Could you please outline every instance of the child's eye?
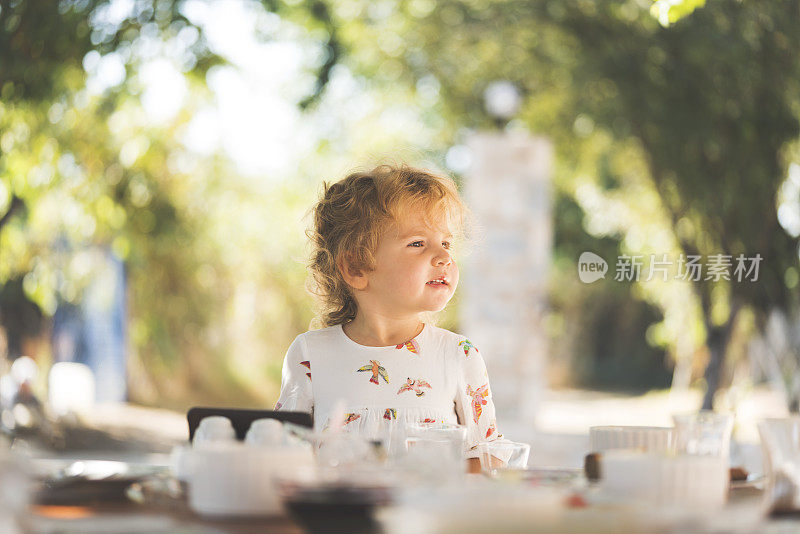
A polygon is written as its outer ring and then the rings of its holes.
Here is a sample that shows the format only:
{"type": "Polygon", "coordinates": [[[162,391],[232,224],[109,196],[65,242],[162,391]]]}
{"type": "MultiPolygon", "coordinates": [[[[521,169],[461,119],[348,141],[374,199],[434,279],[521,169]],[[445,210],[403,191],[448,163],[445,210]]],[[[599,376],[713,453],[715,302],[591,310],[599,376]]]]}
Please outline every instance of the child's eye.
{"type": "Polygon", "coordinates": [[[451,247],[451,243],[448,241],[443,241],[442,244],[444,248],[449,250],[451,247]]]}
{"type": "Polygon", "coordinates": [[[423,241],[416,241],[411,243],[407,246],[414,247],[419,247],[423,246],[423,241]]]}

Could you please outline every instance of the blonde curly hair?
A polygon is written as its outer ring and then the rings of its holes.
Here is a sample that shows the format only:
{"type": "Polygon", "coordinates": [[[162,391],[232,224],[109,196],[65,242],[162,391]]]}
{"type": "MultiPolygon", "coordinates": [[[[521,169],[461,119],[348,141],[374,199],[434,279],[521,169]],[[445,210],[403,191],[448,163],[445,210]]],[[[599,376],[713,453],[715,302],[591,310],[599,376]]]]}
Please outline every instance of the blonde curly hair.
{"type": "Polygon", "coordinates": [[[340,270],[345,263],[355,270],[371,272],[375,267],[375,254],[381,234],[405,213],[421,213],[430,220],[445,217],[455,238],[464,235],[468,213],[451,178],[403,164],[395,165],[384,164],[365,172],[355,172],[333,184],[324,184],[322,196],[313,209],[313,226],[307,233],[312,245],[309,267],[311,275],[309,289],[319,300],[319,314],[314,322],[321,327],[347,323],[355,318],[357,310],[356,301],[340,270]]]}

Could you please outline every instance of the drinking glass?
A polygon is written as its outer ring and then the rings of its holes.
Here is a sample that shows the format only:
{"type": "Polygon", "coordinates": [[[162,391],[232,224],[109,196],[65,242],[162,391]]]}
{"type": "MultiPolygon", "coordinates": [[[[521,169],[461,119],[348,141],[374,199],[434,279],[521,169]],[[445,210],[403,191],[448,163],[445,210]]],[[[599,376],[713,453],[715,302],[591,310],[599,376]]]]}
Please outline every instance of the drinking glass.
{"type": "Polygon", "coordinates": [[[527,465],[530,449],[530,444],[515,442],[504,439],[499,439],[494,441],[479,443],[478,448],[482,471],[485,473],[493,476],[499,474],[500,470],[511,469],[525,469],[527,465]]]}
{"type": "Polygon", "coordinates": [[[695,413],[673,415],[673,420],[675,424],[675,431],[677,452],[694,455],[721,457],[727,465],[729,459],[731,435],[734,421],[732,414],[721,414],[710,411],[703,410],[695,413]]]}
{"type": "Polygon", "coordinates": [[[461,460],[463,457],[466,439],[466,427],[461,425],[444,423],[411,423],[406,426],[406,439],[407,451],[412,446],[421,443],[422,441],[431,442],[439,442],[449,447],[449,454],[455,459],[461,460]]]}
{"type": "Polygon", "coordinates": [[[465,472],[464,453],[466,434],[466,428],[460,425],[440,423],[415,423],[406,426],[406,454],[402,463],[410,469],[426,478],[445,481],[460,477],[465,472]]]}
{"type": "Polygon", "coordinates": [[[800,417],[796,416],[788,418],[768,419],[759,422],[758,427],[761,438],[765,472],[768,476],[765,492],[765,500],[768,510],[775,512],[796,511],[800,509],[800,417]]]}
{"type": "Polygon", "coordinates": [[[734,420],[733,415],[716,413],[712,411],[702,410],[694,413],[673,415],[675,426],[676,448],[678,456],[703,457],[709,465],[705,466],[707,473],[703,478],[703,483],[708,484],[710,488],[717,488],[709,491],[715,495],[721,495],[721,504],[726,501],[730,480],[729,467],[730,443],[734,420]]]}
{"type": "Polygon", "coordinates": [[[380,459],[371,440],[354,432],[339,432],[320,435],[316,442],[316,462],[321,466],[335,468],[349,468],[356,466],[377,465],[380,459]]]}

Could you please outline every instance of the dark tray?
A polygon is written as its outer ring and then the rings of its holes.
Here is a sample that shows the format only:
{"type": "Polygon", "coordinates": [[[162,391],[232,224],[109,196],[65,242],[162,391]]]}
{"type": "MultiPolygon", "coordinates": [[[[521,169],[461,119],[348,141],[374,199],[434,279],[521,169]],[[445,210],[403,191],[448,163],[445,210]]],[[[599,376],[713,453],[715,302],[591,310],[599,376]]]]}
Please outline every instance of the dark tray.
{"type": "Polygon", "coordinates": [[[193,439],[196,429],[203,418],[211,416],[224,416],[231,420],[238,440],[243,440],[252,422],[259,419],[268,418],[290,423],[309,428],[313,427],[313,420],[311,414],[303,412],[224,408],[206,407],[193,407],[187,413],[187,418],[189,429],[189,442],[193,439]]]}

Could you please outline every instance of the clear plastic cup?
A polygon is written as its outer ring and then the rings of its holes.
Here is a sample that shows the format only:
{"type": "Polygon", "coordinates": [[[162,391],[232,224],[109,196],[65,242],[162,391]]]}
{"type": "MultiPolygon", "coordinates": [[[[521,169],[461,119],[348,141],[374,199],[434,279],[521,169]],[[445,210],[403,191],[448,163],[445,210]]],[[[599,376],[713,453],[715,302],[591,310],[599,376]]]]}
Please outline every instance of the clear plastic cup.
{"type": "Polygon", "coordinates": [[[526,443],[516,442],[504,439],[500,439],[495,441],[479,443],[478,449],[481,466],[483,472],[492,476],[499,474],[500,471],[512,469],[526,469],[530,451],[530,445],[526,443]]]}
{"type": "Polygon", "coordinates": [[[332,432],[320,436],[316,443],[316,459],[320,466],[336,468],[348,468],[353,466],[376,465],[380,462],[380,458],[371,440],[354,432],[332,432]]]}
{"type": "Polygon", "coordinates": [[[466,435],[466,428],[459,425],[440,423],[414,423],[406,426],[405,455],[399,462],[409,470],[421,475],[433,482],[446,482],[460,478],[465,472],[464,455],[466,435]]]}
{"type": "Polygon", "coordinates": [[[432,442],[426,446],[435,447],[434,443],[438,443],[442,446],[448,446],[454,459],[462,460],[466,441],[466,427],[461,425],[444,423],[413,423],[406,426],[406,449],[424,440],[432,442]]]}
{"type": "Polygon", "coordinates": [[[673,415],[675,426],[676,450],[678,455],[698,456],[709,457],[713,464],[713,459],[718,459],[716,471],[712,470],[706,476],[708,483],[715,487],[722,487],[726,496],[730,481],[729,469],[730,457],[730,443],[734,420],[733,415],[729,414],[722,414],[704,410],[694,413],[673,415]]]}
{"type": "Polygon", "coordinates": [[[734,420],[733,415],[729,414],[722,414],[704,410],[693,413],[672,415],[675,426],[676,449],[678,453],[696,455],[720,457],[727,462],[730,454],[730,443],[734,420]]]}

